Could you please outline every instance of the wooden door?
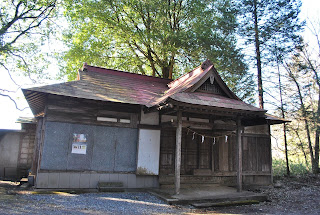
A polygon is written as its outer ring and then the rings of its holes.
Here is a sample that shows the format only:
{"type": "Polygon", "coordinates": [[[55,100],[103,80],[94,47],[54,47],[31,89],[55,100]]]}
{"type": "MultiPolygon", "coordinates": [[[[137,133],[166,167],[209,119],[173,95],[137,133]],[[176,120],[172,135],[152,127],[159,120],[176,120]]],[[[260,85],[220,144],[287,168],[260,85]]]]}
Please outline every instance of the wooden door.
{"type": "Polygon", "coordinates": [[[196,134],[194,136],[193,132],[186,132],[188,133],[184,136],[187,137],[184,139],[186,148],[183,152],[185,155],[186,160],[185,161],[185,174],[190,175],[192,175],[195,169],[211,169],[212,167],[212,143],[211,138],[204,138],[203,142],[202,140],[202,136],[200,136],[196,134]]]}
{"type": "MultiPolygon", "coordinates": [[[[182,132],[181,162],[181,175],[192,175],[195,169],[212,169],[212,138],[205,138],[202,143],[202,136],[196,135],[198,134],[193,135],[193,132],[187,131],[187,129],[183,129],[182,132]]],[[[162,129],[161,134],[160,157],[160,174],[166,175],[169,174],[174,174],[175,152],[175,129],[171,128],[170,129],[162,129]]]]}
{"type": "Polygon", "coordinates": [[[204,139],[202,143],[202,138],[200,135],[198,143],[199,153],[199,161],[198,168],[201,169],[211,169],[212,165],[212,142],[211,138],[204,139]]]}
{"type": "Polygon", "coordinates": [[[197,135],[193,135],[193,133],[189,132],[187,132],[186,131],[184,140],[186,148],[185,149],[182,153],[184,153],[186,159],[184,163],[185,174],[187,175],[191,175],[193,174],[193,170],[198,168],[199,153],[198,152],[198,139],[197,135]]]}

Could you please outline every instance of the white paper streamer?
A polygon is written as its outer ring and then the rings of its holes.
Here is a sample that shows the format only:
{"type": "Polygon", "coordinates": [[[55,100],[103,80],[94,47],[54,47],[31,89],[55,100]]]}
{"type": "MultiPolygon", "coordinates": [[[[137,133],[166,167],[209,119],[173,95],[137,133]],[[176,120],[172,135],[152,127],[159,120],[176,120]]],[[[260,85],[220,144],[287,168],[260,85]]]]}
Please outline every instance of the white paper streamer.
{"type": "Polygon", "coordinates": [[[226,144],[228,140],[228,136],[226,134],[225,138],[225,142],[226,144]]]}
{"type": "Polygon", "coordinates": [[[215,145],[215,141],[216,141],[214,136],[213,139],[213,145],[215,145]]]}
{"type": "Polygon", "coordinates": [[[204,141],[205,137],[202,135],[202,144],[204,141]]]}

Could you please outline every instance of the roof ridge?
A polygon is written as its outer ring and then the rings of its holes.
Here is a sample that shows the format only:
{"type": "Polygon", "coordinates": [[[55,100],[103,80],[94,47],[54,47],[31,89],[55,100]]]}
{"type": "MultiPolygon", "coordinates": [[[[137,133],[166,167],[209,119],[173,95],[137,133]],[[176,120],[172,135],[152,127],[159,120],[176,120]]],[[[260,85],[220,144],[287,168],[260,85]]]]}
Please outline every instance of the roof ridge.
{"type": "Polygon", "coordinates": [[[83,80],[75,80],[71,81],[63,82],[59,83],[47,84],[36,86],[29,87],[25,88],[20,88],[23,90],[34,90],[38,88],[41,88],[51,86],[56,86],[54,85],[58,86],[59,85],[70,84],[68,85],[73,84],[81,81],[83,80]]]}
{"type": "Polygon", "coordinates": [[[137,79],[141,79],[144,80],[149,79],[147,80],[153,79],[153,81],[166,83],[169,81],[171,81],[171,79],[162,78],[160,77],[156,77],[145,75],[134,73],[129,72],[120,70],[111,69],[100,67],[84,64],[82,71],[86,70],[85,69],[91,72],[96,72],[104,74],[110,74],[127,77],[130,76],[136,76],[133,78],[137,79]]]}
{"type": "Polygon", "coordinates": [[[184,74],[178,78],[174,80],[173,80],[167,84],[169,88],[175,87],[173,85],[179,81],[177,80],[180,80],[184,77],[188,75],[189,73],[193,72],[200,67],[201,67],[201,65],[197,67],[191,70],[191,71],[184,74]]]}

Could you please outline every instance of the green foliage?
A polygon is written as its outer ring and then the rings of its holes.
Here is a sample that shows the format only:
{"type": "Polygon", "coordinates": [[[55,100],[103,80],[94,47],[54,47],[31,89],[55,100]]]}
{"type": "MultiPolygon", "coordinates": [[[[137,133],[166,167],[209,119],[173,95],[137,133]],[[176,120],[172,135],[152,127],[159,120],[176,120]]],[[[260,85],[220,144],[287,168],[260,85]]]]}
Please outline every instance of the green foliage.
{"type": "MultiPolygon", "coordinates": [[[[267,66],[271,66],[272,64],[276,67],[275,63],[278,63],[291,53],[294,49],[295,43],[299,41],[299,34],[302,30],[304,23],[300,21],[298,16],[300,12],[301,3],[300,0],[238,0],[237,2],[240,9],[239,29],[238,31],[244,42],[243,46],[246,48],[246,56],[250,56],[249,60],[254,61],[257,69],[257,82],[259,98],[259,105],[262,109],[264,105],[264,94],[271,88],[268,86],[263,86],[263,80],[271,80],[270,73],[270,68],[266,69],[267,66]]],[[[273,91],[268,94],[274,95],[273,91]]]]}
{"type": "Polygon", "coordinates": [[[40,76],[44,75],[44,71],[49,64],[46,62],[47,58],[40,48],[50,32],[51,28],[51,22],[48,22],[49,18],[55,15],[56,11],[56,6],[57,0],[13,0],[11,1],[0,1],[0,66],[9,72],[16,70],[26,75],[30,76],[31,73],[40,76]]]}
{"type": "MultiPolygon", "coordinates": [[[[290,160],[289,165],[290,163],[289,167],[291,172],[291,175],[302,175],[310,173],[310,166],[306,166],[306,164],[297,160],[290,160]]],[[[275,159],[274,157],[272,164],[273,171],[273,175],[277,177],[278,176],[285,176],[286,174],[286,163],[284,159],[275,159]]]]}
{"type": "Polygon", "coordinates": [[[230,0],[171,0],[167,1],[107,0],[76,0],[65,0],[65,14],[69,21],[70,27],[64,36],[64,40],[70,49],[61,58],[67,63],[62,65],[62,73],[68,75],[69,79],[74,79],[77,71],[81,66],[83,62],[98,66],[123,70],[136,73],[159,76],[168,78],[172,72],[173,78],[191,70],[207,58],[211,60],[234,92],[244,92],[238,96],[247,99],[252,97],[251,78],[247,73],[247,67],[243,60],[243,56],[236,46],[237,41],[235,35],[237,10],[230,0]]]}
{"type": "Polygon", "coordinates": [[[261,0],[239,0],[239,7],[241,7],[241,15],[239,32],[246,40],[246,45],[251,44],[255,44],[255,30],[254,26],[255,21],[253,16],[254,12],[254,5],[256,2],[257,8],[257,20],[259,44],[261,51],[261,58],[267,65],[271,61],[276,61],[275,57],[281,58],[294,50],[295,45],[299,40],[300,34],[305,23],[300,21],[299,16],[301,5],[300,0],[267,0],[269,1],[261,0]]]}

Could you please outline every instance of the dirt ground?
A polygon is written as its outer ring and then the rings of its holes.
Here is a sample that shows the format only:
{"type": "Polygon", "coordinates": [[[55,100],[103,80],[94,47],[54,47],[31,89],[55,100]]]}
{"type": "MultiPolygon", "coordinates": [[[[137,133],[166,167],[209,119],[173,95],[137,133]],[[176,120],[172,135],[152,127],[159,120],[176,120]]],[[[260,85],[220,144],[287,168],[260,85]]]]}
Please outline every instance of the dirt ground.
{"type": "MultiPolygon", "coordinates": [[[[168,205],[144,194],[130,194],[126,196],[126,203],[132,203],[138,199],[140,203],[139,207],[142,207],[143,198],[146,198],[147,206],[145,209],[135,209],[128,212],[124,209],[121,213],[117,213],[117,209],[113,202],[109,202],[114,209],[110,211],[105,207],[105,203],[94,208],[89,214],[296,214],[320,214],[320,176],[308,175],[309,176],[285,178],[280,179],[275,183],[275,187],[267,187],[252,191],[263,193],[268,195],[269,201],[258,204],[252,205],[235,206],[198,209],[187,206],[176,207],[168,205]],[[153,208],[150,206],[156,206],[160,208],[153,208]],[[130,195],[134,196],[132,200],[130,195]]],[[[32,192],[32,188],[25,188],[17,186],[17,184],[12,182],[0,181],[0,214],[88,214],[87,210],[92,204],[85,206],[83,210],[76,211],[68,200],[65,196],[56,197],[51,195],[43,194],[30,195],[32,192]]],[[[101,197],[106,194],[92,193],[94,194],[79,194],[79,198],[84,198],[91,199],[95,202],[94,198],[116,199],[113,197],[101,197]]],[[[120,195],[118,194],[109,194],[112,195],[120,195]]]]}
{"type": "Polygon", "coordinates": [[[266,194],[268,197],[269,201],[254,205],[248,205],[238,206],[219,208],[209,208],[198,211],[204,213],[208,214],[212,213],[231,214],[292,214],[300,215],[301,214],[320,215],[320,176],[314,175],[309,175],[307,176],[284,178],[276,180],[274,187],[269,187],[261,188],[258,190],[253,190],[253,191],[266,194]]]}

